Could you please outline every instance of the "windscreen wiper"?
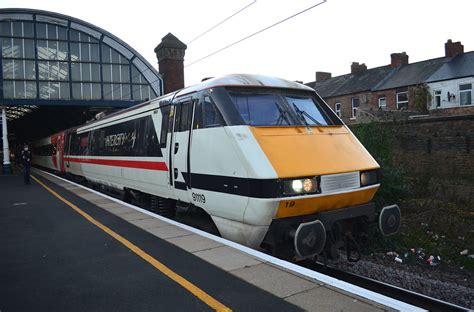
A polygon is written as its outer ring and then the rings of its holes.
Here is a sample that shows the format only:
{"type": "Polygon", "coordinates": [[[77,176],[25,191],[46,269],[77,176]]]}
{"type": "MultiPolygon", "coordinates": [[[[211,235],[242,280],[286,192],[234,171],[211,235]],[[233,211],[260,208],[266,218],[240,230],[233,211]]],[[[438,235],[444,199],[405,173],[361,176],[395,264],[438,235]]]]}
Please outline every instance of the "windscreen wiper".
{"type": "Polygon", "coordinates": [[[287,112],[282,109],[278,104],[276,101],[275,104],[279,112],[279,117],[277,121],[276,125],[280,125],[283,120],[285,120],[289,126],[290,124],[290,122],[287,116],[287,112]]]}
{"type": "Polygon", "coordinates": [[[322,126],[322,124],[311,116],[311,115],[304,111],[300,110],[294,102],[292,102],[292,104],[296,112],[300,118],[304,123],[307,126],[309,126],[308,122],[306,121],[305,116],[317,125],[320,126],[322,126]]]}

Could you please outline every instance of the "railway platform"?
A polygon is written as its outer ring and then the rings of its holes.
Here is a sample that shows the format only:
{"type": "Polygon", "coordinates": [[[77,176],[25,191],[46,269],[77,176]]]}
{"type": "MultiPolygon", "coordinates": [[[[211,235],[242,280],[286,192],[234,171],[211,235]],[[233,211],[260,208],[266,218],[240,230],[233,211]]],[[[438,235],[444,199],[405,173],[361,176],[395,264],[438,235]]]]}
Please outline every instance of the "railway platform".
{"type": "Polygon", "coordinates": [[[181,311],[303,311],[417,311],[415,307],[325,276],[175,222],[60,178],[35,169],[32,173],[32,183],[25,186],[21,175],[0,175],[0,311],[181,311]]]}

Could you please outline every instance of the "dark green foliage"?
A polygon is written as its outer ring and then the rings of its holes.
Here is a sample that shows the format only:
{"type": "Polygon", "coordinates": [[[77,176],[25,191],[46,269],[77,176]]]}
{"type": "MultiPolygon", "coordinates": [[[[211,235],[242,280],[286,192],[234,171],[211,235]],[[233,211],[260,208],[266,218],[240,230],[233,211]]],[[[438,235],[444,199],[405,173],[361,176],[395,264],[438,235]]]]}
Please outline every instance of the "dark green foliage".
{"type": "Polygon", "coordinates": [[[431,98],[428,86],[425,84],[420,84],[410,89],[410,95],[413,100],[414,104],[416,110],[422,113],[428,113],[428,104],[431,99],[431,98]]]}
{"type": "Polygon", "coordinates": [[[352,131],[369,152],[376,160],[379,164],[381,168],[381,187],[374,199],[379,208],[385,205],[397,203],[402,199],[406,197],[408,193],[409,185],[408,181],[405,176],[402,168],[393,165],[392,156],[392,145],[390,133],[385,125],[374,122],[359,124],[351,126],[352,131]]]}

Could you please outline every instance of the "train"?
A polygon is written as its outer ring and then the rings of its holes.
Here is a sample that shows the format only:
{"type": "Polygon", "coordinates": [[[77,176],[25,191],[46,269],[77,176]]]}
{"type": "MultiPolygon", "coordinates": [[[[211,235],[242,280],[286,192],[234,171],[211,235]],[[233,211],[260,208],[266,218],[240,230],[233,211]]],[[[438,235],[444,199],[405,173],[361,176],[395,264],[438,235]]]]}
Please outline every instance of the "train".
{"type": "Polygon", "coordinates": [[[202,81],[198,84],[101,117],[80,126],[62,131],[33,143],[33,164],[63,174],[81,179],[100,189],[115,190],[127,201],[132,202],[166,217],[186,216],[188,220],[206,220],[196,226],[230,240],[285,258],[300,259],[314,258],[321,254],[334,255],[343,247],[348,253],[348,260],[357,257],[360,240],[367,236],[369,226],[377,228],[384,235],[396,234],[400,226],[400,208],[395,204],[381,208],[375,206],[372,200],[380,185],[379,165],[343,122],[313,89],[297,82],[261,75],[234,74],[202,81]]]}

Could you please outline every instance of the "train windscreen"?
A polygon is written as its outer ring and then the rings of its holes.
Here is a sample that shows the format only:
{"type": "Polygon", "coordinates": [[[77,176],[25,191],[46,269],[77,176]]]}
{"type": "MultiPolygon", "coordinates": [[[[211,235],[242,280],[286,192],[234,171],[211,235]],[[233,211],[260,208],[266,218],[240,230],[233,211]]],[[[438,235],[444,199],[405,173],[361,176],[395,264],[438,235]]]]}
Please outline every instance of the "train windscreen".
{"type": "Polygon", "coordinates": [[[255,92],[228,90],[230,97],[245,123],[252,126],[323,126],[334,125],[329,117],[313,97],[306,95],[285,94],[284,92],[255,92]]]}

